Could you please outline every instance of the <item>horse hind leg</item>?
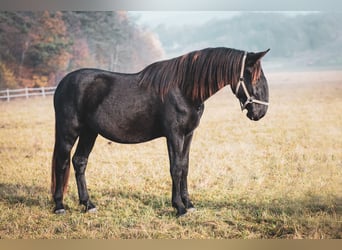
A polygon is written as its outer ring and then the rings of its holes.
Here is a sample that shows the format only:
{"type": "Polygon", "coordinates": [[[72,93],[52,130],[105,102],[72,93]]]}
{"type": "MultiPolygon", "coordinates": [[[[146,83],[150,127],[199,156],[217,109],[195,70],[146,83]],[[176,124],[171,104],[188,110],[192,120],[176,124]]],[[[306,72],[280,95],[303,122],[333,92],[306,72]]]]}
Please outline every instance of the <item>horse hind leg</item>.
{"type": "Polygon", "coordinates": [[[87,166],[88,160],[89,155],[94,145],[95,141],[97,137],[97,134],[89,130],[83,130],[80,135],[77,147],[74,156],[73,154],[72,162],[74,167],[76,180],[77,184],[79,199],[80,204],[85,206],[85,212],[95,212],[96,208],[94,204],[90,201],[86,183],[85,175],[85,171],[87,166]]]}
{"type": "Polygon", "coordinates": [[[58,134],[56,134],[56,140],[55,145],[52,162],[52,182],[51,189],[53,197],[55,204],[54,213],[59,214],[65,213],[65,208],[63,202],[63,197],[66,191],[69,177],[70,165],[70,152],[77,138],[76,134],[73,133],[68,136],[61,136],[58,134]]]}

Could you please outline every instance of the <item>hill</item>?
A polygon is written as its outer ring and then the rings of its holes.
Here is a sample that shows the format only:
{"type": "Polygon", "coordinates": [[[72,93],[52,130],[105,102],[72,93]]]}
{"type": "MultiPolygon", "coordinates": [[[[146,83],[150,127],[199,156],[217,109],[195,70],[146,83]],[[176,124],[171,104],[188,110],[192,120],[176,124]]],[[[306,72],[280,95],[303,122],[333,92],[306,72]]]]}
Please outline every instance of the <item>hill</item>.
{"type": "Polygon", "coordinates": [[[307,14],[290,14],[282,12],[242,12],[238,15],[231,16],[227,14],[227,18],[214,18],[204,23],[183,25],[182,28],[171,23],[154,26],[151,30],[158,35],[166,54],[171,57],[185,53],[189,51],[206,47],[213,47],[220,46],[243,49],[250,51],[257,51],[271,48],[271,52],[265,57],[265,61],[272,69],[282,69],[286,68],[293,69],[342,68],[342,52],[341,48],[342,40],[342,17],[341,13],[335,12],[315,12],[307,14]]]}

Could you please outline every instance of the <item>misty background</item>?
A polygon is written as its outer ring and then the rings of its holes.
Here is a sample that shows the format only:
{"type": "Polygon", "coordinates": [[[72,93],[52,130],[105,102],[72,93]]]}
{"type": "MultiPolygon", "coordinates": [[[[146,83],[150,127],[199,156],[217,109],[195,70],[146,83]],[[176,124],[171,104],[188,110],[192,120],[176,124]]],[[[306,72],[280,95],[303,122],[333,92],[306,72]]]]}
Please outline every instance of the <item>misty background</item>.
{"type": "Polygon", "coordinates": [[[28,86],[54,86],[67,72],[84,67],[92,67],[121,72],[137,72],[152,62],[178,56],[191,51],[208,47],[227,47],[250,51],[259,51],[271,48],[270,52],[263,60],[264,69],[268,71],[311,70],[342,69],[342,12],[267,12],[179,11],[152,12],[146,11],[123,11],[89,12],[57,11],[16,12],[0,11],[0,89],[28,86]]]}
{"type": "Polygon", "coordinates": [[[137,12],[133,13],[139,23],[157,35],[159,39],[167,57],[173,57],[190,51],[207,47],[215,47],[219,46],[235,48],[250,51],[259,51],[271,48],[270,53],[263,60],[269,70],[305,70],[328,69],[342,69],[342,12],[288,12],[206,12],[201,12],[158,12],[151,13],[137,12]]]}

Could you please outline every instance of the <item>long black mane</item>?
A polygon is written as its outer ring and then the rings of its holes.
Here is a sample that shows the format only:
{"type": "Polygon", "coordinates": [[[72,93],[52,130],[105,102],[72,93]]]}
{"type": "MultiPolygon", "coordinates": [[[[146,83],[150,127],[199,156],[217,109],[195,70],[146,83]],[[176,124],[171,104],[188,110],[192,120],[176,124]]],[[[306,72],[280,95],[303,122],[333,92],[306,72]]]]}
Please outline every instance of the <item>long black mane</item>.
{"type": "Polygon", "coordinates": [[[185,95],[194,101],[198,101],[202,102],[218,90],[228,84],[234,84],[238,81],[242,64],[243,51],[226,48],[208,48],[202,50],[194,51],[179,57],[154,63],[148,66],[139,73],[139,84],[148,88],[152,88],[163,97],[171,88],[179,87],[185,95]]]}

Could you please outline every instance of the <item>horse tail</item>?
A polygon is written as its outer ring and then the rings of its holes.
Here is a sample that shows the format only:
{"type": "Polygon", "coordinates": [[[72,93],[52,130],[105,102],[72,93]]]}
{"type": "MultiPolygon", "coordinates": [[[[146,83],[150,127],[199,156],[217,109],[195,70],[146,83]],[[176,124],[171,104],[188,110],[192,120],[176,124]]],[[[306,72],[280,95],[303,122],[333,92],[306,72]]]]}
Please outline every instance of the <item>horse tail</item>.
{"type": "Polygon", "coordinates": [[[52,158],[51,171],[51,192],[52,196],[54,195],[56,187],[56,177],[55,173],[56,163],[56,144],[55,144],[52,158]]]}
{"type": "MultiPolygon", "coordinates": [[[[53,152],[51,168],[51,190],[52,196],[54,196],[56,189],[56,171],[57,145],[57,131],[55,131],[55,144],[53,152]]],[[[70,174],[70,161],[68,158],[66,169],[64,174],[63,183],[63,195],[66,194],[67,190],[68,183],[70,174]]]]}

